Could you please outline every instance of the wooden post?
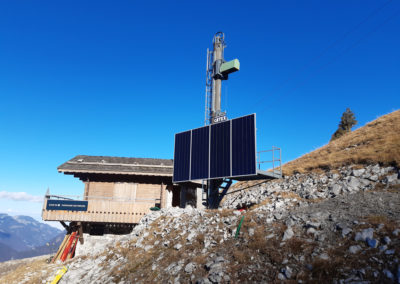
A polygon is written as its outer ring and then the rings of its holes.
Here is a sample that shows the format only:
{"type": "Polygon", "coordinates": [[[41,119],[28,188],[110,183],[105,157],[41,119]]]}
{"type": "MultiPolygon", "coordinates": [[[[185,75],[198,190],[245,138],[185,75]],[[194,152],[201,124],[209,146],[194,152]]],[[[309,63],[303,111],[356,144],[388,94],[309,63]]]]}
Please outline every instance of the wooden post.
{"type": "Polygon", "coordinates": [[[78,229],[79,239],[80,244],[84,245],[82,244],[84,244],[83,231],[82,224],[81,222],[77,222],[78,229]]]}
{"type": "Polygon", "coordinates": [[[160,201],[160,208],[165,208],[166,206],[166,199],[167,195],[165,191],[166,189],[166,184],[165,186],[162,182],[161,184],[160,201]]]}

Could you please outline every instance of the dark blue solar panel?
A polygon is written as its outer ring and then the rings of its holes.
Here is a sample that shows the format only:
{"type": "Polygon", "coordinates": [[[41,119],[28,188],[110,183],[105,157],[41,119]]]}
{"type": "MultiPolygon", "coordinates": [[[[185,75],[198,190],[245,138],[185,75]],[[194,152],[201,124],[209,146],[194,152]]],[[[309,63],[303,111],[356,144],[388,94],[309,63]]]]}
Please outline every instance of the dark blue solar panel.
{"type": "Polygon", "coordinates": [[[201,128],[192,130],[192,148],[191,171],[191,180],[202,179],[208,179],[209,155],[209,127],[207,126],[201,128]]]}
{"type": "Polygon", "coordinates": [[[230,120],[225,122],[211,125],[210,165],[210,178],[225,177],[231,176],[230,167],[231,162],[230,157],[230,120]]]}
{"type": "Polygon", "coordinates": [[[177,134],[175,136],[174,170],[173,177],[173,182],[182,182],[200,179],[219,178],[252,175],[256,175],[256,157],[255,114],[247,116],[208,126],[177,134]]]}
{"type": "Polygon", "coordinates": [[[256,158],[255,123],[255,116],[253,115],[246,116],[232,120],[232,176],[236,176],[256,174],[256,158]]]}
{"type": "Polygon", "coordinates": [[[173,182],[185,181],[189,181],[190,153],[190,145],[191,131],[186,131],[188,132],[179,133],[175,135],[175,144],[174,159],[174,163],[173,182]]]}

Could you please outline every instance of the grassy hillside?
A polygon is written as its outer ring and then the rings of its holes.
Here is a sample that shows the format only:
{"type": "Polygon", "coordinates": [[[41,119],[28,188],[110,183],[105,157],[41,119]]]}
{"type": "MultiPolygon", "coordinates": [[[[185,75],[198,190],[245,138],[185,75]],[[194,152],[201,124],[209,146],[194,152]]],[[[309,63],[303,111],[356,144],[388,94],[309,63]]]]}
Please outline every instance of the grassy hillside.
{"type": "Polygon", "coordinates": [[[287,163],[283,167],[284,174],[288,175],[294,172],[305,172],[317,169],[333,169],[344,165],[355,164],[380,163],[400,166],[400,109],[389,114],[382,116],[360,128],[339,138],[320,148],[297,159],[287,163]]]}

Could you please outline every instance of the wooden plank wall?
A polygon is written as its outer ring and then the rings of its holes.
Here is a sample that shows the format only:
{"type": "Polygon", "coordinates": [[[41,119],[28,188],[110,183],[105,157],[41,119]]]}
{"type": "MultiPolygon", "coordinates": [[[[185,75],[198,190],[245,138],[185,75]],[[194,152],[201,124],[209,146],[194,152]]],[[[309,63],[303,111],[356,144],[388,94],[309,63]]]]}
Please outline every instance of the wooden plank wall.
{"type": "Polygon", "coordinates": [[[113,197],[117,200],[125,200],[123,199],[130,200],[135,200],[136,198],[137,184],[135,183],[116,183],[115,182],[113,191],[114,189],[113,197]]]}
{"type": "Polygon", "coordinates": [[[114,197],[120,200],[125,199],[130,200],[138,198],[139,199],[161,199],[161,189],[162,185],[158,184],[149,184],[127,183],[120,183],[98,182],[88,182],[85,192],[89,198],[91,197],[105,197],[109,198],[114,197]]]}
{"type": "Polygon", "coordinates": [[[141,199],[160,199],[161,197],[161,185],[159,184],[138,184],[137,187],[136,198],[141,199]]]}
{"type": "Polygon", "coordinates": [[[114,191],[114,183],[108,182],[88,182],[87,191],[87,196],[104,197],[113,197],[114,191]]]}

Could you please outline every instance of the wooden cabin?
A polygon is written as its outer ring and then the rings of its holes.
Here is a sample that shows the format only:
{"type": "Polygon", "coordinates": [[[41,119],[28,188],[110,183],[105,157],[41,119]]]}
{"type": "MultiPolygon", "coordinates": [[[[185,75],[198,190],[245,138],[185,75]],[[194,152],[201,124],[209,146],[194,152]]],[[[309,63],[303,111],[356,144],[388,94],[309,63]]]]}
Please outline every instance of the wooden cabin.
{"type": "Polygon", "coordinates": [[[101,231],[105,229],[111,232],[124,231],[131,229],[146,214],[150,212],[150,208],[154,209],[175,206],[185,207],[188,203],[194,207],[201,207],[202,201],[202,191],[201,184],[192,183],[178,186],[172,183],[173,165],[173,160],[167,159],[135,158],[78,155],[57,168],[59,172],[79,178],[84,184],[83,196],[57,195],[52,195],[48,192],[45,198],[42,214],[43,221],[51,221],[72,222],[81,224],[84,232],[101,231]]]}

